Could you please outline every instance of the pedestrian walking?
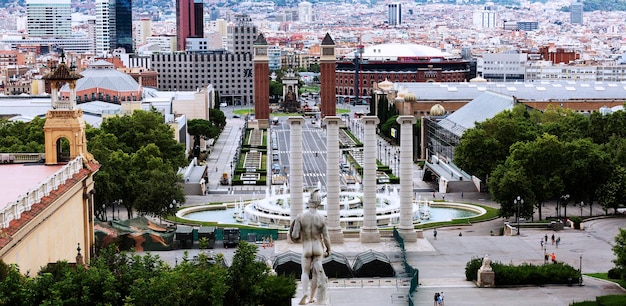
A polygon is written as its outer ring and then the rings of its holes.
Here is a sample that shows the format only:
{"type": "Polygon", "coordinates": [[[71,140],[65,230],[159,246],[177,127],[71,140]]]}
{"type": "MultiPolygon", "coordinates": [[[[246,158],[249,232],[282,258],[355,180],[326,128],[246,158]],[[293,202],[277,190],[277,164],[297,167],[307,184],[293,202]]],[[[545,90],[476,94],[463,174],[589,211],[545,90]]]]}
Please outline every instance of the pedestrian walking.
{"type": "Polygon", "coordinates": [[[445,194],[442,194],[442,198],[445,202],[445,194]]]}
{"type": "Polygon", "coordinates": [[[547,243],[548,239],[548,235],[546,234],[545,233],[544,240],[545,238],[545,243],[547,243]]]}
{"type": "Polygon", "coordinates": [[[433,230],[434,240],[437,240],[437,230],[435,229],[433,230]]]}
{"type": "Polygon", "coordinates": [[[440,293],[438,296],[438,298],[437,302],[439,306],[441,306],[443,302],[443,297],[440,293]]]}
{"type": "Polygon", "coordinates": [[[541,249],[543,249],[544,243],[543,239],[540,240],[541,249]]]}
{"type": "Polygon", "coordinates": [[[554,234],[552,234],[551,239],[552,245],[556,244],[555,243],[555,238],[554,234]]]}
{"type": "Polygon", "coordinates": [[[434,304],[432,305],[437,306],[439,299],[439,292],[436,292],[434,296],[434,304]]]}
{"type": "Polygon", "coordinates": [[[462,200],[464,196],[464,192],[462,190],[461,195],[462,200]]]}
{"type": "Polygon", "coordinates": [[[435,192],[434,191],[432,195],[434,200],[436,197],[435,192]]]}
{"type": "Polygon", "coordinates": [[[556,247],[557,249],[559,245],[561,240],[560,235],[556,240],[556,247]]]}
{"type": "Polygon", "coordinates": [[[444,294],[443,290],[440,294],[441,304],[441,306],[444,306],[445,302],[444,298],[444,294]]]}
{"type": "Polygon", "coordinates": [[[552,263],[555,264],[556,264],[556,257],[555,253],[551,253],[550,255],[552,263]]]}

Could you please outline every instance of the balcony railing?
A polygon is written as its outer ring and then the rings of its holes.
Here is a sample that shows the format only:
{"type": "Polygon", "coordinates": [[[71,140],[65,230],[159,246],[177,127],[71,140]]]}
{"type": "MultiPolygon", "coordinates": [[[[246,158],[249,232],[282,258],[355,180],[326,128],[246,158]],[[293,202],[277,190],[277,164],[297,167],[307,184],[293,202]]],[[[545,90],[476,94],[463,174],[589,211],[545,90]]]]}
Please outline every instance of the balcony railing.
{"type": "Polygon", "coordinates": [[[9,227],[10,221],[20,219],[22,213],[31,209],[32,205],[40,203],[43,197],[49,196],[52,191],[56,190],[69,179],[83,168],[83,160],[81,156],[78,156],[63,167],[58,171],[44,180],[42,183],[33,187],[25,194],[20,195],[16,200],[8,203],[4,208],[0,209],[0,223],[2,228],[6,228],[9,227]]]}

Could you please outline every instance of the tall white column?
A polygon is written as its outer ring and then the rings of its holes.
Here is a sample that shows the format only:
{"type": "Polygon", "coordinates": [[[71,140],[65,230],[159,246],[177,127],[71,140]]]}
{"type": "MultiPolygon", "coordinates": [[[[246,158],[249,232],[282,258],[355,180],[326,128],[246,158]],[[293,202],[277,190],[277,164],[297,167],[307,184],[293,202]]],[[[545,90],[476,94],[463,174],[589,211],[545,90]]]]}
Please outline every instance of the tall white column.
{"type": "Polygon", "coordinates": [[[326,125],[327,137],[327,195],[326,200],[327,222],[329,236],[332,243],[344,243],[344,238],[340,222],[340,184],[339,179],[340,175],[338,166],[340,157],[339,146],[339,125],[341,121],[340,116],[327,116],[323,119],[326,125]]]}
{"type": "Polygon", "coordinates": [[[363,203],[364,219],[360,234],[360,241],[363,243],[373,243],[380,242],[380,233],[378,230],[376,219],[376,169],[377,171],[376,156],[377,143],[376,136],[376,127],[380,120],[375,116],[364,116],[361,120],[364,128],[363,149],[363,171],[362,182],[364,198],[363,196],[363,203]]]}
{"type": "Polygon", "coordinates": [[[290,126],[290,159],[289,179],[290,201],[290,223],[294,221],[295,217],[299,214],[303,212],[304,208],[303,201],[303,163],[302,140],[302,128],[305,121],[301,115],[287,118],[287,122],[290,126]]]}
{"type": "Polygon", "coordinates": [[[413,225],[412,212],[412,200],[413,192],[412,188],[413,176],[413,164],[412,160],[413,144],[413,126],[417,120],[412,116],[398,116],[397,121],[400,125],[400,163],[399,167],[400,187],[400,218],[399,233],[406,242],[416,242],[417,236],[413,225]]]}

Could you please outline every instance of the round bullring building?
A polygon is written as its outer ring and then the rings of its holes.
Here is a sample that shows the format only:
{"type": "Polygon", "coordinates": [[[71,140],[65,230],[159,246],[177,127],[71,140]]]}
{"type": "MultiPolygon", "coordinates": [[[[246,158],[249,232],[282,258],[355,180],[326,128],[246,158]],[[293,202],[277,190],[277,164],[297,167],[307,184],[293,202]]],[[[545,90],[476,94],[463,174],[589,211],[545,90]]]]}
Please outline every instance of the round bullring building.
{"type": "Polygon", "coordinates": [[[336,64],[336,94],[338,98],[355,97],[356,86],[355,81],[358,77],[358,90],[360,98],[369,99],[372,95],[375,84],[381,82],[386,79],[394,83],[411,82],[460,82],[469,81],[472,77],[470,73],[470,61],[461,58],[431,47],[415,44],[393,43],[361,47],[355,51],[339,58],[336,64]]]}

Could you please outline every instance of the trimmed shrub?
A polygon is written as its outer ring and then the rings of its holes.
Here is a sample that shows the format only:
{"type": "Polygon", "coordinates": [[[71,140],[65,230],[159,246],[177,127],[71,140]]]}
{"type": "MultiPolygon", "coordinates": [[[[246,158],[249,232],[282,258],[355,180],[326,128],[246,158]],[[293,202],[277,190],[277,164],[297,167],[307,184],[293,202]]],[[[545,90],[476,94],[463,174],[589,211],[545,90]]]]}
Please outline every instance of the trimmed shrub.
{"type": "MultiPolygon", "coordinates": [[[[505,265],[498,262],[491,262],[492,269],[495,274],[495,282],[496,286],[538,285],[549,284],[567,284],[571,282],[577,282],[579,275],[578,271],[574,268],[562,262],[558,262],[553,264],[537,265],[526,263],[516,266],[511,264],[505,265]]],[[[482,258],[474,258],[466,264],[465,274],[468,281],[476,281],[479,268],[482,266],[482,258]]]]}

